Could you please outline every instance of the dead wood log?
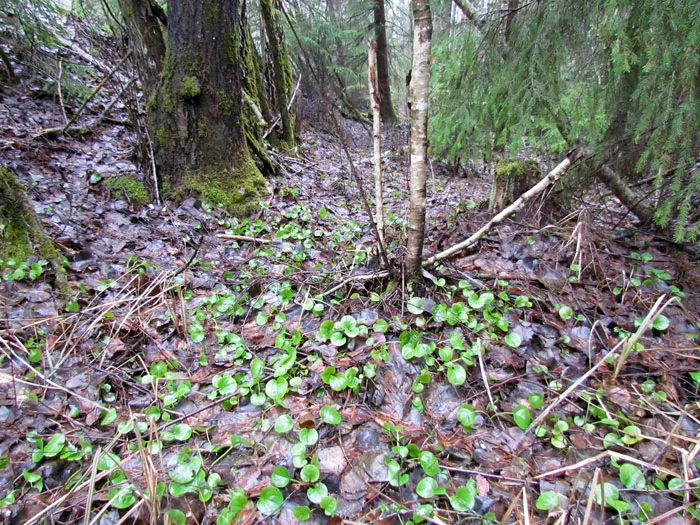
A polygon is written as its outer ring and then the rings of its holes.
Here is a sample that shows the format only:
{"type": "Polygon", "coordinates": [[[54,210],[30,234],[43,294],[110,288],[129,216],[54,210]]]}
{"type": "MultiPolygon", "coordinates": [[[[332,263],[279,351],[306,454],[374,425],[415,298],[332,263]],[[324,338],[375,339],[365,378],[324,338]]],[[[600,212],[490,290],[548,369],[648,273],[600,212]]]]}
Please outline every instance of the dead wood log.
{"type": "Polygon", "coordinates": [[[602,165],[597,172],[598,178],[606,184],[620,201],[626,207],[631,211],[643,222],[648,224],[652,222],[654,214],[653,209],[645,204],[643,197],[639,197],[612,168],[607,165],[602,165]]]}

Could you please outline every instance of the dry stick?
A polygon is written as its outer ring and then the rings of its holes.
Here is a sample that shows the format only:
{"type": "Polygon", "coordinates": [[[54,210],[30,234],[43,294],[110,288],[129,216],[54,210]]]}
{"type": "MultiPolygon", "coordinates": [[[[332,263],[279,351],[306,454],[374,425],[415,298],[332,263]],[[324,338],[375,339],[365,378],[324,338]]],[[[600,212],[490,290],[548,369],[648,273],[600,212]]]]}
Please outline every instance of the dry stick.
{"type": "Polygon", "coordinates": [[[153,184],[154,188],[156,205],[160,206],[160,196],[159,192],[157,172],[153,147],[153,143],[148,130],[148,126],[146,126],[145,131],[146,136],[148,144],[149,153],[151,169],[153,178],[153,184]]]}
{"type": "Polygon", "coordinates": [[[584,153],[582,149],[575,149],[570,151],[565,159],[534,186],[522,195],[513,203],[495,216],[480,229],[464,241],[427,259],[423,263],[423,267],[446,258],[474,244],[483,237],[495,226],[499,224],[512,214],[522,209],[527,202],[533,197],[543,192],[549,187],[559,180],[576,161],[583,157],[584,153]]]}
{"type": "Polygon", "coordinates": [[[359,281],[365,281],[387,277],[391,274],[387,270],[381,271],[370,274],[365,274],[352,276],[345,279],[342,282],[320,295],[320,297],[324,297],[329,295],[335,291],[340,289],[350,282],[359,281]]]}
{"type": "Polygon", "coordinates": [[[611,458],[632,463],[654,470],[662,472],[670,476],[681,478],[680,474],[664,467],[651,465],[647,462],[634,458],[628,455],[616,452],[611,450],[607,450],[595,456],[587,458],[577,463],[563,467],[558,468],[541,474],[531,479],[536,480],[540,480],[566,473],[573,470],[577,470],[602,459],[611,458]]]}
{"type": "MultiPolygon", "coordinates": [[[[47,377],[40,371],[27,362],[10,347],[6,340],[0,337],[0,342],[6,349],[0,349],[0,351],[11,360],[14,358],[46,383],[51,388],[60,390],[67,394],[75,397],[101,410],[105,411],[108,409],[100,403],[83,396],[74,391],[67,388],[53,381],[47,377]]],[[[26,352],[26,349],[20,340],[15,336],[13,336],[14,342],[18,347],[23,348],[26,352]]]]}
{"type": "Polygon", "coordinates": [[[582,523],[583,525],[587,524],[591,514],[594,501],[594,497],[596,485],[600,474],[600,468],[596,468],[593,475],[592,484],[590,491],[582,523]]]}
{"type": "Polygon", "coordinates": [[[263,239],[247,236],[242,235],[226,234],[216,234],[214,237],[222,239],[233,240],[247,242],[251,242],[264,244],[268,244],[273,241],[267,239],[263,239]]]}
{"type": "MultiPolygon", "coordinates": [[[[366,196],[363,185],[347,145],[347,140],[338,120],[335,115],[332,105],[323,92],[319,91],[322,101],[337,131],[342,148],[348,160],[350,170],[359,190],[363,206],[367,214],[372,229],[378,244],[381,259],[386,269],[390,268],[387,254],[375,222],[373,218],[369,202],[366,196]]],[[[312,73],[319,87],[321,83],[311,63],[309,56],[299,37],[293,24],[282,4],[280,4],[280,8],[298,44],[308,68],[312,73]]]]}
{"type": "Polygon", "coordinates": [[[679,513],[688,509],[691,504],[685,504],[685,505],[672,509],[668,511],[645,522],[647,525],[651,525],[664,522],[666,519],[671,517],[679,513]]]}
{"type": "Polygon", "coordinates": [[[135,78],[131,78],[126,84],[99,115],[97,121],[98,124],[101,124],[107,117],[109,113],[114,105],[122,96],[126,91],[136,80],[135,78]]]}
{"type": "Polygon", "coordinates": [[[85,508],[84,525],[89,525],[90,519],[90,512],[92,505],[94,495],[94,491],[96,483],[97,469],[101,451],[99,446],[95,455],[94,455],[91,467],[90,483],[88,487],[88,492],[86,500],[85,508]]]}
{"type": "Polygon", "coordinates": [[[599,362],[568,387],[557,399],[544,410],[540,414],[530,425],[526,431],[526,433],[537,427],[549,414],[557,406],[565,399],[584,382],[599,368],[605,363],[608,356],[612,355],[613,352],[627,341],[627,337],[618,343],[613,349],[600,359],[599,362]]]}
{"type": "Polygon", "coordinates": [[[369,44],[368,60],[369,64],[368,71],[368,83],[373,116],[373,135],[374,153],[373,157],[375,182],[375,198],[377,229],[383,243],[385,239],[382,174],[382,167],[381,150],[382,146],[381,127],[380,95],[377,91],[376,82],[376,54],[377,42],[370,39],[369,44]]]}
{"type": "Polygon", "coordinates": [[[58,60],[57,88],[57,92],[59,100],[59,103],[62,115],[64,119],[64,122],[68,122],[68,118],[65,110],[61,87],[62,69],[62,60],[58,60]]]}
{"type": "Polygon", "coordinates": [[[79,108],[73,115],[69,122],[65,125],[61,132],[61,134],[65,133],[68,128],[75,122],[87,104],[101,89],[110,79],[113,75],[123,64],[131,54],[131,49],[126,54],[120,61],[105,77],[95,88],[85,100],[79,108]]]}
{"type": "Polygon", "coordinates": [[[648,329],[653,324],[656,319],[671,303],[675,302],[679,299],[675,296],[668,299],[664,304],[665,295],[661,295],[657,300],[652,307],[640,326],[634,334],[627,339],[616,365],[613,376],[613,380],[616,380],[620,372],[626,361],[628,355],[634,348],[638,340],[648,329]]]}

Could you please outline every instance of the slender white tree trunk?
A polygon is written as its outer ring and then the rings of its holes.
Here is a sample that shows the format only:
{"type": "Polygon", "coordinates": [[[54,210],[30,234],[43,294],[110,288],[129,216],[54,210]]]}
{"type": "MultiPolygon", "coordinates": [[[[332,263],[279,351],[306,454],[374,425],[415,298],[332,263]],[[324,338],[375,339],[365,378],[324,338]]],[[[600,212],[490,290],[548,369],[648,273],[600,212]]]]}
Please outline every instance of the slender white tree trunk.
{"type": "Polygon", "coordinates": [[[369,41],[369,47],[368,60],[369,64],[368,73],[368,77],[369,91],[373,114],[373,126],[374,150],[373,161],[374,165],[375,187],[376,225],[382,243],[384,244],[385,229],[384,222],[383,195],[381,151],[381,121],[380,94],[377,88],[377,72],[376,68],[377,60],[377,41],[369,41]]]}
{"type": "Polygon", "coordinates": [[[407,275],[414,277],[421,272],[421,267],[425,230],[427,159],[427,129],[429,102],[430,58],[432,27],[432,21],[429,0],[412,0],[412,9],[414,21],[413,44],[413,57],[409,97],[411,103],[410,176],[410,191],[406,269],[407,275]]]}

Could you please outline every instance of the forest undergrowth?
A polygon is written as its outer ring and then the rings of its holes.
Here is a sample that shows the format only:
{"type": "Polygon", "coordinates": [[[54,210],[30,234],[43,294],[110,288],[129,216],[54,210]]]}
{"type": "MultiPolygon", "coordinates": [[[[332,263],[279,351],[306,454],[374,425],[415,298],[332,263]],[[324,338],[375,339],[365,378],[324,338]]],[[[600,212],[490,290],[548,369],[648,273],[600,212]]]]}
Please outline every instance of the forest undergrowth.
{"type": "MultiPolygon", "coordinates": [[[[118,91],[108,85],[82,117],[87,133],[50,138],[36,134],[61,123],[61,109],[45,84],[24,77],[19,85],[2,87],[0,159],[26,185],[30,202],[64,258],[67,284],[57,289],[52,268],[42,260],[6,261],[0,285],[0,511],[6,523],[349,523],[452,523],[476,520],[485,523],[690,523],[700,519],[700,432],[698,340],[699,273],[692,255],[644,229],[602,188],[592,187],[566,202],[553,194],[494,229],[476,248],[427,269],[424,286],[413,290],[401,276],[408,187],[407,127],[400,125],[386,131],[384,156],[388,251],[396,276],[381,274],[375,241],[336,136],[322,126],[323,117],[307,122],[297,149],[272,155],[281,168],[260,211],[246,220],[228,216],[214,204],[190,198],[181,203],[147,203],[136,135],[122,103],[113,106],[113,119],[94,122],[118,91]]],[[[436,253],[464,239],[491,218],[484,206],[490,181],[480,167],[458,176],[436,162],[430,175],[426,253],[436,253]]],[[[360,123],[344,121],[356,165],[370,188],[372,171],[370,133],[360,123]]]]}

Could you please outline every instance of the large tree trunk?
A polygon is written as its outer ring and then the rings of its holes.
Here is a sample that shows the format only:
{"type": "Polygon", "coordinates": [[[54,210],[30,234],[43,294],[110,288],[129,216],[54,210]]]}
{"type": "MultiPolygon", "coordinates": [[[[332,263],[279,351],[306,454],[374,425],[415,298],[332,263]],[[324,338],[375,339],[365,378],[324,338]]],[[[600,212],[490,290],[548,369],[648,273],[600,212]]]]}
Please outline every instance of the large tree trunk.
{"type": "Polygon", "coordinates": [[[377,76],[381,117],[383,122],[388,123],[393,123],[396,119],[396,115],[391,101],[390,78],[386,32],[386,21],[384,0],[374,0],[374,31],[376,43],[377,69],[377,76]]]}
{"type": "Polygon", "coordinates": [[[260,0],[260,7],[264,22],[270,56],[272,62],[274,89],[274,106],[279,113],[282,126],[282,138],[288,148],[295,143],[293,120],[288,105],[292,91],[292,72],[280,26],[273,11],[272,0],[260,0]]]}
{"type": "Polygon", "coordinates": [[[427,160],[427,128],[429,104],[430,56],[432,29],[432,21],[429,0],[412,0],[412,8],[414,20],[413,57],[409,96],[411,103],[411,132],[410,193],[406,269],[407,274],[413,278],[420,274],[425,231],[427,160]]]}
{"type": "Polygon", "coordinates": [[[136,67],[147,101],[152,95],[156,89],[166,54],[166,47],[163,34],[158,17],[160,8],[151,0],[119,0],[119,4],[125,23],[136,67]]]}
{"type": "Polygon", "coordinates": [[[168,54],[159,87],[149,106],[149,125],[154,142],[154,152],[165,197],[181,197],[184,191],[193,190],[209,201],[222,205],[234,214],[243,215],[256,209],[261,195],[265,193],[264,181],[249,152],[243,131],[242,48],[247,42],[241,29],[243,17],[240,0],[207,0],[200,2],[185,0],[169,0],[168,5],[168,54]]]}

